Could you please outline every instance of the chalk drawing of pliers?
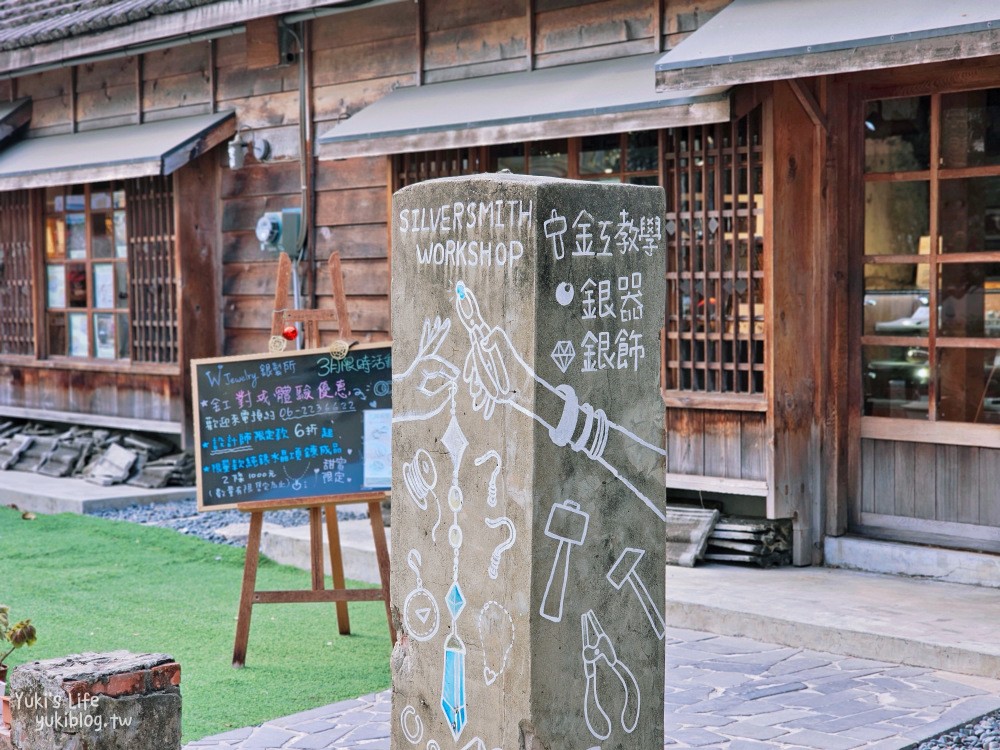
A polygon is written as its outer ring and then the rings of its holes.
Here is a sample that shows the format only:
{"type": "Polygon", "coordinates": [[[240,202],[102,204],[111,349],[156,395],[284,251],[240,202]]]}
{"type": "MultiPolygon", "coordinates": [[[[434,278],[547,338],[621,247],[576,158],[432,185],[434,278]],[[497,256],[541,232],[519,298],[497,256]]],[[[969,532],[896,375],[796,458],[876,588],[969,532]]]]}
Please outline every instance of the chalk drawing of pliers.
{"type": "Polygon", "coordinates": [[[459,319],[470,336],[471,350],[465,362],[463,379],[475,389],[473,395],[473,406],[476,411],[483,409],[485,419],[490,420],[497,400],[506,397],[510,391],[510,381],[505,362],[493,335],[504,335],[496,329],[491,329],[482,317],[475,295],[460,280],[456,286],[457,299],[456,306],[459,319]]]}
{"type": "Polygon", "coordinates": [[[598,620],[593,610],[589,610],[581,616],[582,640],[582,658],[586,683],[584,703],[584,712],[587,725],[593,736],[601,740],[607,739],[612,733],[612,721],[602,706],[599,698],[597,678],[599,662],[603,662],[620,681],[624,692],[624,703],[620,719],[623,730],[627,733],[633,732],[638,723],[641,696],[638,683],[633,673],[618,657],[614,646],[598,620]]]}

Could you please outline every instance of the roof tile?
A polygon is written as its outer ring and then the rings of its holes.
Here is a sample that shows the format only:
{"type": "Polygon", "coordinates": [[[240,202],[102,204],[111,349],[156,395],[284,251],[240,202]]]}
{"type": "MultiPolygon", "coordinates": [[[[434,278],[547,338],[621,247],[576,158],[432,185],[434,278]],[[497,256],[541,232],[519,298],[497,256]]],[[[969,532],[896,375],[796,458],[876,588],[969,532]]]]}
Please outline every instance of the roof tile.
{"type": "Polygon", "coordinates": [[[33,45],[107,30],[143,20],[155,15],[162,15],[216,3],[222,0],[0,0],[0,50],[7,51],[28,47],[33,45]]]}

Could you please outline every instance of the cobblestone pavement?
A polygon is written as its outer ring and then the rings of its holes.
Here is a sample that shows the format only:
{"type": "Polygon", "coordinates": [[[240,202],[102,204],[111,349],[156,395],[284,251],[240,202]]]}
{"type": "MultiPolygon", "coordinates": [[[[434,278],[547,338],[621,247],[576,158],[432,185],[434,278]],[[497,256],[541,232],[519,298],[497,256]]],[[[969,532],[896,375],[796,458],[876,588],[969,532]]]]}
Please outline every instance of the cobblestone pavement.
{"type": "MultiPolygon", "coordinates": [[[[668,627],[665,717],[665,748],[756,750],[763,748],[821,750],[890,750],[903,748],[1000,707],[1000,681],[775,645],[747,639],[668,627]]],[[[390,693],[385,691],[268,722],[261,726],[236,730],[188,744],[184,750],[389,750],[390,693]]]]}

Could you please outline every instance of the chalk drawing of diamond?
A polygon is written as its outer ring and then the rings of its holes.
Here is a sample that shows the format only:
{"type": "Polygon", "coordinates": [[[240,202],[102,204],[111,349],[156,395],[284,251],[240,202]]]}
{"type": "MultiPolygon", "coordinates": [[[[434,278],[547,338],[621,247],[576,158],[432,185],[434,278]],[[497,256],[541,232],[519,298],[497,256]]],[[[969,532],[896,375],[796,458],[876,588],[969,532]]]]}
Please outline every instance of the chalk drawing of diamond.
{"type": "Polygon", "coordinates": [[[551,355],[552,359],[562,372],[565,373],[575,358],[576,354],[572,341],[564,340],[556,343],[551,355]]]}
{"type": "Polygon", "coordinates": [[[456,418],[452,415],[450,422],[442,438],[442,443],[448,451],[453,463],[455,471],[457,472],[466,449],[469,443],[456,418]]]}
{"type": "Polygon", "coordinates": [[[465,607],[466,601],[464,596],[457,581],[452,584],[446,595],[446,603],[449,611],[453,619],[457,619],[465,607]]]}

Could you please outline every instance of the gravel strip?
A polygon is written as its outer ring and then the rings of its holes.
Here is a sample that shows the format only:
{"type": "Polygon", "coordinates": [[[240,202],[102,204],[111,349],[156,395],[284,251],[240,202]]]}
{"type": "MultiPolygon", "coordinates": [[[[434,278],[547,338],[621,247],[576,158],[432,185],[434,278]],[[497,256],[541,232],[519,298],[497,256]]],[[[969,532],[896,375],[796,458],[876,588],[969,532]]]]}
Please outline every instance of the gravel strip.
{"type": "Polygon", "coordinates": [[[968,748],[973,749],[1000,750],[1000,711],[996,711],[967,724],[952,729],[938,736],[910,746],[905,750],[928,750],[959,749],[968,748]]]}
{"type": "MultiPolygon", "coordinates": [[[[198,513],[196,500],[182,500],[163,503],[129,506],[125,508],[99,511],[91,514],[101,518],[170,528],[182,533],[196,536],[211,542],[243,547],[247,542],[242,538],[227,538],[218,533],[219,529],[233,524],[248,522],[249,516],[236,510],[222,510],[198,513]]],[[[266,522],[286,527],[309,525],[308,511],[301,509],[269,511],[266,516],[266,522]]],[[[337,510],[338,521],[367,519],[367,513],[337,510]]]]}

